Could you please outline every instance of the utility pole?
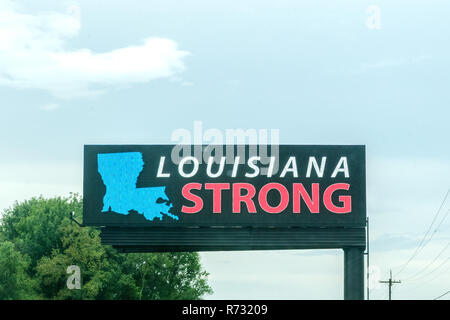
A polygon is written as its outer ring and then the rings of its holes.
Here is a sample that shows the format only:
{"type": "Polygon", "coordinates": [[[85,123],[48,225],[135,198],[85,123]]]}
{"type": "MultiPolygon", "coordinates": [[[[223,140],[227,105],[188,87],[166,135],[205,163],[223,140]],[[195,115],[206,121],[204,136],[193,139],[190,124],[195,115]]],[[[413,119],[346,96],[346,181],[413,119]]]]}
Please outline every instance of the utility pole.
{"type": "Polygon", "coordinates": [[[392,277],[392,272],[390,269],[390,276],[388,280],[380,281],[378,282],[383,283],[387,283],[389,288],[389,300],[392,300],[392,288],[393,284],[398,284],[402,282],[399,280],[393,280],[392,277]]]}

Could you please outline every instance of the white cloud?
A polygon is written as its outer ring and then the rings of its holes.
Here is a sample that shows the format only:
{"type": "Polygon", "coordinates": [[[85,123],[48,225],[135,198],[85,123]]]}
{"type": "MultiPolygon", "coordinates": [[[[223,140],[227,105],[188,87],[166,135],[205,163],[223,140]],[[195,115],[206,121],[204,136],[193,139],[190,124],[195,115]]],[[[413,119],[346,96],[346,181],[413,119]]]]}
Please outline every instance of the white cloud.
{"type": "Polygon", "coordinates": [[[293,299],[343,299],[343,250],[320,250],[324,253],[319,256],[312,256],[310,250],[293,250],[275,251],[248,251],[226,252],[201,252],[201,259],[203,267],[210,273],[209,281],[214,291],[213,295],[203,297],[207,299],[293,299]]]}
{"type": "Polygon", "coordinates": [[[373,70],[389,68],[397,67],[421,63],[430,59],[431,59],[431,55],[419,55],[421,56],[405,57],[394,59],[387,59],[379,61],[372,63],[366,63],[362,64],[356,72],[361,73],[367,72],[373,70]]]}
{"type": "MultiPolygon", "coordinates": [[[[439,207],[449,187],[450,161],[427,158],[417,158],[411,157],[393,158],[369,157],[367,161],[367,204],[372,232],[371,239],[388,234],[409,233],[414,236],[423,234],[427,229],[439,207]]],[[[440,215],[449,207],[450,201],[447,201],[440,215]]]]}
{"type": "Polygon", "coordinates": [[[57,97],[66,98],[89,95],[104,91],[107,87],[121,86],[132,83],[138,83],[147,82],[155,79],[173,76],[184,70],[183,58],[190,53],[179,50],[176,43],[172,40],[163,38],[145,38],[141,44],[116,49],[108,52],[96,53],[87,48],[72,50],[66,48],[70,39],[78,35],[81,27],[79,8],[75,6],[71,6],[66,13],[52,12],[35,14],[21,13],[17,5],[10,0],[0,0],[0,85],[18,88],[29,88],[47,90],[57,97]]]}
{"type": "Polygon", "coordinates": [[[21,202],[41,195],[45,197],[63,196],[67,196],[72,192],[82,194],[82,167],[77,163],[60,163],[56,162],[50,163],[40,163],[14,162],[16,163],[0,162],[0,218],[4,209],[11,207],[16,201],[21,202]]]}
{"type": "Polygon", "coordinates": [[[48,104],[47,104],[41,107],[41,110],[46,111],[52,111],[60,108],[60,105],[55,103],[50,103],[48,104]]]}

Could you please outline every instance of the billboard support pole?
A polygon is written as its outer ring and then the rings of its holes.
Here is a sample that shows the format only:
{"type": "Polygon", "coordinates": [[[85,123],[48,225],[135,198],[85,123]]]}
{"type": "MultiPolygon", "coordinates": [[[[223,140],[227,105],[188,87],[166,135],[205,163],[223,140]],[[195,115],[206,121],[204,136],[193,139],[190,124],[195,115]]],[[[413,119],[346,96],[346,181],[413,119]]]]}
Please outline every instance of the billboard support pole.
{"type": "Polygon", "coordinates": [[[370,287],[369,283],[370,277],[369,271],[370,263],[369,257],[370,258],[369,238],[369,217],[367,217],[366,220],[366,250],[365,254],[367,258],[366,261],[367,261],[366,268],[366,300],[370,300],[370,287]]]}
{"type": "Polygon", "coordinates": [[[70,214],[69,219],[70,217],[71,222],[75,222],[78,226],[83,227],[83,224],[77,221],[74,217],[74,211],[71,211],[70,214]]]}
{"type": "Polygon", "coordinates": [[[348,247],[344,249],[344,300],[364,300],[364,247],[348,247]]]}

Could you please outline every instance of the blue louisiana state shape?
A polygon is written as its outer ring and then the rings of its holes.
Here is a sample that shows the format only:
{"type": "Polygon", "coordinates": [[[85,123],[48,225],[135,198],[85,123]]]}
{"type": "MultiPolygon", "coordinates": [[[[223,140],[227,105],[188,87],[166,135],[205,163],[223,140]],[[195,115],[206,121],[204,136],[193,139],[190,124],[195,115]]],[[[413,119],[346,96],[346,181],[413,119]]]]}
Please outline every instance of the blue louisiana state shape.
{"type": "Polygon", "coordinates": [[[103,201],[103,205],[102,212],[115,212],[120,214],[127,215],[132,211],[142,214],[147,220],[162,219],[164,215],[178,221],[179,217],[168,212],[172,206],[165,192],[165,186],[140,188],[136,187],[138,177],[143,169],[144,163],[141,152],[127,152],[125,153],[117,153],[97,154],[98,171],[102,178],[103,182],[106,187],[106,192],[103,201]]]}

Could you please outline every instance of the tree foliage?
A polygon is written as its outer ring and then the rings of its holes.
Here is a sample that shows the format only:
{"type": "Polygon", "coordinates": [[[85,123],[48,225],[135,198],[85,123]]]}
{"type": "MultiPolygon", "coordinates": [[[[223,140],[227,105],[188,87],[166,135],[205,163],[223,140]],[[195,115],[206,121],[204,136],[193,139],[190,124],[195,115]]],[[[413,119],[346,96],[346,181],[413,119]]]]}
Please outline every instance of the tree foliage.
{"type": "Polygon", "coordinates": [[[81,220],[82,208],[82,199],[76,195],[72,195],[68,198],[36,198],[20,203],[16,203],[12,208],[5,210],[0,221],[0,299],[180,299],[198,299],[213,292],[207,282],[207,273],[202,269],[198,253],[147,253],[123,254],[110,247],[101,244],[98,230],[90,227],[81,227],[69,220],[70,213],[74,212],[75,218],[81,220]],[[72,265],[79,266],[81,273],[81,289],[69,289],[66,284],[68,277],[67,268],[72,265]]]}

